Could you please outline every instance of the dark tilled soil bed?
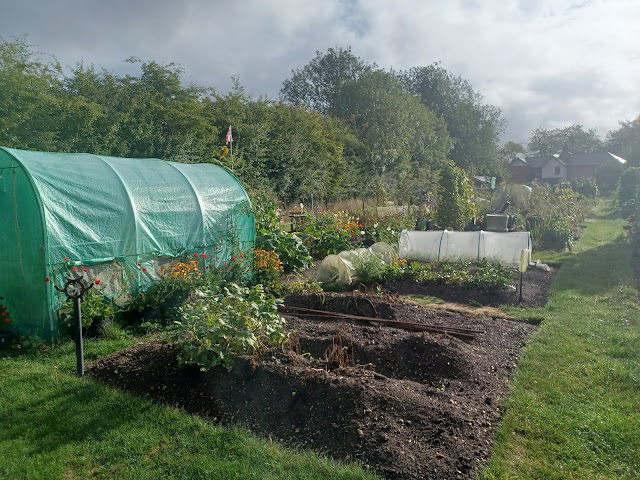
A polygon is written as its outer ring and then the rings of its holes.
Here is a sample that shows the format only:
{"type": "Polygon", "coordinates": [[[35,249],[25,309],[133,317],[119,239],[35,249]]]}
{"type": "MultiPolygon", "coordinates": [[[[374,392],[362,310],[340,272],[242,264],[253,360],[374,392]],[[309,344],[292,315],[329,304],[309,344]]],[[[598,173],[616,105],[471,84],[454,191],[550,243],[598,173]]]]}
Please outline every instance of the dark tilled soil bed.
{"type": "MultiPolygon", "coordinates": [[[[437,297],[449,302],[464,304],[475,302],[487,306],[515,305],[519,304],[519,273],[517,278],[513,283],[512,288],[508,290],[486,291],[475,289],[466,289],[454,288],[444,285],[429,285],[410,282],[394,282],[385,285],[385,289],[395,293],[404,294],[422,294],[437,297]]],[[[528,307],[536,307],[545,305],[548,293],[548,287],[556,271],[552,268],[550,273],[541,269],[533,267],[523,274],[522,305],[528,307]]]]}
{"type": "MultiPolygon", "coordinates": [[[[258,357],[239,357],[231,373],[221,368],[203,374],[194,368],[178,369],[176,364],[177,351],[175,345],[156,342],[140,345],[112,355],[90,366],[89,374],[117,386],[210,418],[225,425],[239,424],[264,437],[298,448],[308,448],[345,460],[357,459],[373,468],[383,477],[393,479],[473,479],[490,451],[495,425],[500,416],[500,405],[521,349],[536,327],[511,320],[433,310],[402,302],[393,296],[366,296],[357,291],[344,294],[300,293],[287,297],[287,305],[386,318],[405,322],[462,327],[483,331],[469,341],[444,335],[410,331],[353,320],[313,318],[286,314],[287,324],[294,331],[288,349],[270,352],[258,357]]],[[[534,298],[544,298],[552,275],[547,273],[537,284],[524,287],[539,290],[534,298]]],[[[466,299],[468,292],[459,293],[458,300],[466,299]]]]}

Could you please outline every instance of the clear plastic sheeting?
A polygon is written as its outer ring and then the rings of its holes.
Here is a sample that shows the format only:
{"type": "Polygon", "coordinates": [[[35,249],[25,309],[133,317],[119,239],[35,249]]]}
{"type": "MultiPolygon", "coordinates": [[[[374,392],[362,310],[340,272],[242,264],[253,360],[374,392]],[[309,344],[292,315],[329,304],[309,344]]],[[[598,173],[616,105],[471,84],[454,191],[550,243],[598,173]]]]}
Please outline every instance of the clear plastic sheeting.
{"type": "Polygon", "coordinates": [[[530,232],[496,232],[478,231],[470,232],[448,231],[409,231],[405,230],[400,233],[398,257],[402,259],[413,260],[425,262],[445,262],[485,260],[511,266],[519,266],[521,254],[523,249],[531,249],[530,232]]]}
{"type": "Polygon", "coordinates": [[[353,280],[354,269],[352,264],[347,260],[337,255],[332,255],[325,256],[319,267],[317,274],[317,281],[324,283],[338,283],[346,285],[350,284],[353,280]]]}
{"type": "Polygon", "coordinates": [[[382,262],[389,265],[393,260],[395,253],[391,246],[383,242],[378,242],[369,247],[343,251],[336,255],[328,255],[320,264],[317,274],[317,281],[325,283],[338,283],[346,285],[350,284],[357,279],[355,272],[354,262],[354,258],[359,257],[365,257],[370,255],[374,255],[382,262]]]}
{"type": "Polygon", "coordinates": [[[238,250],[248,252],[254,247],[255,223],[246,191],[233,174],[214,164],[184,164],[155,159],[131,159],[101,156],[83,153],[52,153],[0,148],[0,293],[12,314],[13,324],[20,333],[55,338],[58,333],[56,313],[64,299],[53,287],[64,285],[64,277],[83,275],[89,280],[100,279],[100,290],[114,297],[143,291],[156,280],[162,267],[187,255],[198,260],[200,269],[222,269],[238,250]]]}

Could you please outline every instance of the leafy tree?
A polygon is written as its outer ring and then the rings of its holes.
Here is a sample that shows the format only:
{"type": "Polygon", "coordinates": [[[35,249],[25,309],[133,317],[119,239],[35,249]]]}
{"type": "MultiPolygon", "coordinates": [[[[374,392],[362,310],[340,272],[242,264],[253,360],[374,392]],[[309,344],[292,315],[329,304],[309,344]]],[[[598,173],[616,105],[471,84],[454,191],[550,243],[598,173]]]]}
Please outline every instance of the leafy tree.
{"type": "Polygon", "coordinates": [[[538,156],[543,156],[558,153],[564,150],[574,153],[589,153],[601,151],[604,146],[602,142],[599,138],[595,129],[585,131],[582,126],[577,124],[568,127],[549,130],[541,128],[536,129],[532,134],[527,145],[527,150],[529,155],[538,156]]]}
{"type": "MultiPolygon", "coordinates": [[[[0,37],[0,144],[16,148],[48,150],[56,150],[72,120],[81,125],[90,122],[96,111],[91,106],[78,101],[74,106],[65,102],[62,85],[62,68],[54,58],[45,61],[44,54],[33,52],[24,35],[13,42],[8,42],[0,37]]],[[[74,136],[73,132],[67,132],[67,136],[74,136]]]]}
{"type": "Polygon", "coordinates": [[[92,66],[76,65],[71,76],[65,80],[65,88],[69,99],[85,99],[100,106],[101,112],[96,119],[91,143],[84,146],[86,151],[118,156],[138,158],[154,157],[190,163],[203,161],[211,156],[214,129],[205,112],[202,100],[211,94],[209,89],[192,86],[184,88],[181,84],[182,69],[173,64],[161,65],[155,62],[145,62],[132,57],[129,62],[140,65],[141,72],[140,76],[128,75],[120,78],[104,70],[98,71],[92,66]]]}
{"type": "Polygon", "coordinates": [[[472,189],[471,184],[464,170],[454,164],[453,161],[447,161],[443,165],[440,171],[440,182],[438,208],[436,214],[436,223],[441,228],[460,230],[465,226],[476,213],[472,198],[472,189]]]}
{"type": "Polygon", "coordinates": [[[628,161],[628,165],[633,166],[640,166],[640,117],[633,121],[620,122],[620,128],[607,133],[606,140],[606,148],[610,151],[624,158],[628,161]]]}
{"type": "Polygon", "coordinates": [[[355,180],[344,187],[347,192],[367,196],[374,195],[384,197],[401,192],[407,197],[406,181],[424,169],[438,168],[454,145],[446,131],[446,124],[425,107],[419,100],[406,92],[402,84],[394,74],[385,72],[374,65],[368,65],[353,55],[349,49],[329,49],[326,55],[318,52],[315,58],[301,70],[294,72],[293,78],[286,81],[281,92],[286,101],[298,105],[302,105],[339,119],[345,128],[341,137],[344,143],[343,156],[347,163],[346,168],[355,174],[355,180]]]}
{"type": "Polygon", "coordinates": [[[456,140],[450,155],[458,167],[472,169],[474,174],[493,174],[504,173],[504,167],[499,164],[498,142],[506,123],[501,117],[501,110],[497,107],[485,104],[481,95],[474,91],[470,83],[461,77],[449,73],[437,63],[428,66],[413,68],[398,75],[409,92],[419,96],[424,104],[445,120],[449,134],[456,140]]]}
{"type": "Polygon", "coordinates": [[[317,112],[311,112],[284,104],[275,107],[274,126],[270,134],[270,159],[267,165],[269,179],[282,199],[288,202],[307,198],[312,194],[325,198],[335,193],[336,185],[340,180],[344,165],[341,153],[342,147],[333,137],[335,125],[317,112]]]}
{"type": "Polygon", "coordinates": [[[388,193],[396,193],[404,190],[404,183],[408,177],[412,177],[420,167],[438,167],[446,158],[452,144],[446,132],[446,127],[443,121],[439,119],[416,98],[404,92],[402,86],[392,74],[378,70],[366,73],[357,80],[346,85],[344,89],[347,100],[341,105],[339,115],[353,130],[360,141],[358,154],[360,178],[370,184],[374,184],[388,193]]]}
{"type": "Polygon", "coordinates": [[[640,167],[630,167],[623,172],[620,177],[617,188],[617,193],[618,201],[622,203],[633,198],[637,200],[640,193],[640,167]]]}
{"type": "Polygon", "coordinates": [[[285,80],[280,93],[285,101],[294,105],[306,107],[324,114],[332,115],[342,102],[347,100],[343,87],[347,84],[358,79],[362,75],[377,66],[369,66],[359,58],[352,54],[350,48],[329,48],[326,54],[316,51],[316,57],[300,70],[294,70],[290,79],[285,80]]]}

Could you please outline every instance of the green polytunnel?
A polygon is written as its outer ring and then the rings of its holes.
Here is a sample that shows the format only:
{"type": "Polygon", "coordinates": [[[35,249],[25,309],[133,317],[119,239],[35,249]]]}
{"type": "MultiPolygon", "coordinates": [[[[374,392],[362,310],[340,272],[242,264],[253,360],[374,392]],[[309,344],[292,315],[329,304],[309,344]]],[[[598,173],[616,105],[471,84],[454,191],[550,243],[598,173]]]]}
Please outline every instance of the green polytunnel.
{"type": "Polygon", "coordinates": [[[0,147],[0,293],[11,315],[13,328],[23,334],[36,334],[45,338],[56,338],[59,330],[57,312],[66,298],[54,290],[54,285],[63,286],[65,277],[82,275],[88,281],[98,280],[104,293],[121,299],[144,290],[159,277],[162,268],[185,258],[198,261],[198,269],[223,270],[239,253],[252,251],[255,239],[255,223],[246,191],[233,173],[213,164],[184,164],[155,159],[127,159],[80,153],[76,154],[27,151],[0,147]]]}

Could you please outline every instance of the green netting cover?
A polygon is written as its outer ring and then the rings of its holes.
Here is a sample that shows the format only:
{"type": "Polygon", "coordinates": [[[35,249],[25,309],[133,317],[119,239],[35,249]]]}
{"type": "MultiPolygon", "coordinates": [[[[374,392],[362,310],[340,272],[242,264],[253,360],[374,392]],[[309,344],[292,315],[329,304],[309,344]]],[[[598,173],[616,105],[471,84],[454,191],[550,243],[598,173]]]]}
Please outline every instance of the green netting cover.
{"type": "Polygon", "coordinates": [[[119,295],[144,289],[157,279],[160,269],[178,257],[198,255],[199,268],[223,269],[237,250],[248,252],[254,247],[255,225],[247,193],[233,174],[214,164],[183,164],[154,159],[129,159],[83,154],[68,154],[27,151],[0,147],[0,290],[17,331],[55,339],[58,333],[57,312],[65,298],[55,291],[54,285],[64,285],[64,276],[83,275],[89,280],[99,279],[106,294],[119,295]]]}

